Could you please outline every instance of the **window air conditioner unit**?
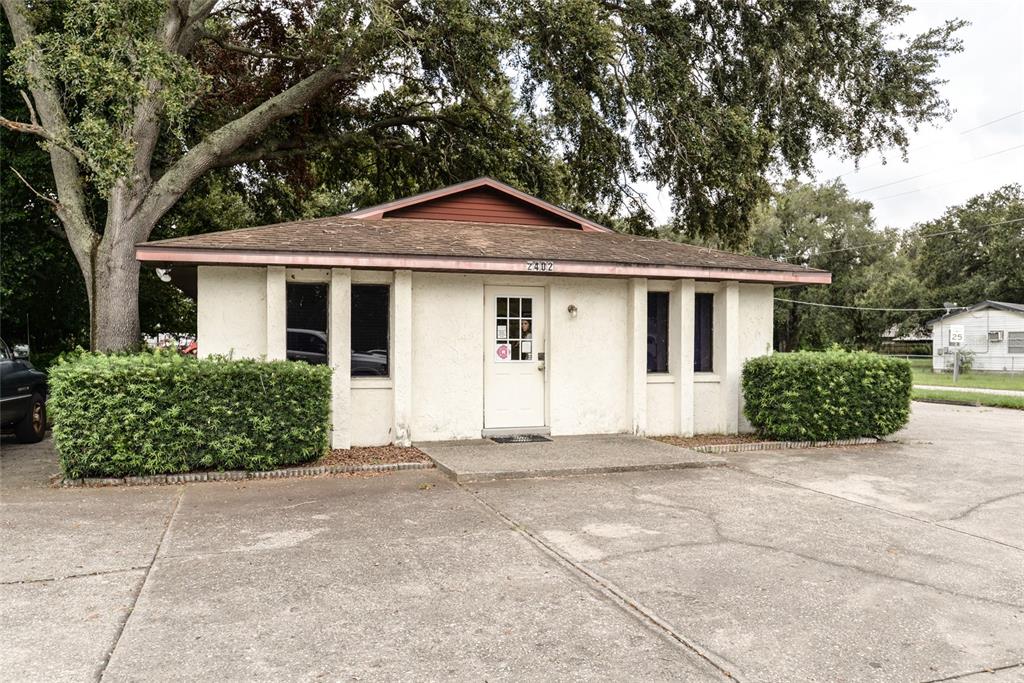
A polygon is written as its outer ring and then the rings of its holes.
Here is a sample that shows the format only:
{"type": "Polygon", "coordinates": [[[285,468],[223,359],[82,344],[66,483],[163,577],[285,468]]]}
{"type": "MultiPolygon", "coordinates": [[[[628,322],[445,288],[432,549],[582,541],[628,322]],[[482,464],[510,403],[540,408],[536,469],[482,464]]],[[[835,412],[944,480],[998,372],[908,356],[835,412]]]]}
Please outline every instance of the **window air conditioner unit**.
{"type": "Polygon", "coordinates": [[[1002,342],[1004,338],[1004,331],[988,331],[988,342],[1002,342]]]}

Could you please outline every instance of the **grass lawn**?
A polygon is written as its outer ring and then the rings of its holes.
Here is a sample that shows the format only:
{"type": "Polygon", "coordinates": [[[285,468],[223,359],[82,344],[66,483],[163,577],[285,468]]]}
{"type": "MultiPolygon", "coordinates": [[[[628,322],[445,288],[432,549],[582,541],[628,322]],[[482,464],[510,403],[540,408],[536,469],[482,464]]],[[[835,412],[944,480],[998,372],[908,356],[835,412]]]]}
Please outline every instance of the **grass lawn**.
{"type": "Polygon", "coordinates": [[[978,393],[936,390],[925,390],[914,388],[912,394],[913,399],[926,399],[948,401],[963,402],[985,406],[1017,409],[1024,410],[1024,397],[1006,396],[978,393]]]}
{"type": "Polygon", "coordinates": [[[968,388],[986,388],[995,389],[1024,390],[1024,373],[1016,373],[1010,374],[969,372],[961,374],[958,382],[954,385],[952,373],[933,373],[930,369],[930,365],[923,367],[915,362],[912,367],[913,371],[913,382],[918,385],[922,384],[944,386],[954,386],[968,388]]]}

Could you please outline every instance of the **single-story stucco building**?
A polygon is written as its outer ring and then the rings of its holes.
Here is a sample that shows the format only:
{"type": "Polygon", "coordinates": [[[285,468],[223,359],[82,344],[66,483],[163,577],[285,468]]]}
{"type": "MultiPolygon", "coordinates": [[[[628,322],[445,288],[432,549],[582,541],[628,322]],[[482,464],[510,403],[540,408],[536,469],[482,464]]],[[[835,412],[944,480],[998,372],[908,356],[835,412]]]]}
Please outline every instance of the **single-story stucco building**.
{"type": "Polygon", "coordinates": [[[692,435],[742,430],[740,374],[744,359],[772,352],[774,286],[830,283],[830,273],[776,261],[618,233],[486,177],[340,216],[150,242],[136,246],[138,260],[171,269],[172,278],[198,297],[198,353],[330,363],[333,370],[333,448],[471,438],[501,433],[692,435]]]}

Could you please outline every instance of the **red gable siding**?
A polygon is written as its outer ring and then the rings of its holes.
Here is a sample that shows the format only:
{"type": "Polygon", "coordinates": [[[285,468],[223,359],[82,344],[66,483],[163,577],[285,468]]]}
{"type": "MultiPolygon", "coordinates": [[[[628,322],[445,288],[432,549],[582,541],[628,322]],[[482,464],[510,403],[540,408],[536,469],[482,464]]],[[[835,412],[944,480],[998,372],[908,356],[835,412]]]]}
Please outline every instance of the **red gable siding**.
{"type": "Polygon", "coordinates": [[[479,187],[439,198],[384,212],[382,218],[394,218],[501,223],[579,229],[579,224],[538,207],[486,187],[479,187]]]}

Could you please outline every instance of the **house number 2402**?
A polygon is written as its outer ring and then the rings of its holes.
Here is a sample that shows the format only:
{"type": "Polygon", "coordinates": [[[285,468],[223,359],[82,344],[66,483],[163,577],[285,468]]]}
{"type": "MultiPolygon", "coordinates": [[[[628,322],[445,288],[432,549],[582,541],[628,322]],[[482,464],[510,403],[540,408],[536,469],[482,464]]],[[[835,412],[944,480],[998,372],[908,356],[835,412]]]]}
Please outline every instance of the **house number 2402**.
{"type": "Polygon", "coordinates": [[[554,263],[551,261],[527,261],[527,270],[537,272],[552,272],[554,269],[554,263]]]}

